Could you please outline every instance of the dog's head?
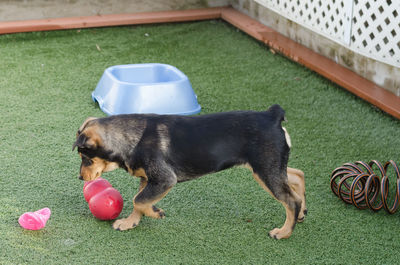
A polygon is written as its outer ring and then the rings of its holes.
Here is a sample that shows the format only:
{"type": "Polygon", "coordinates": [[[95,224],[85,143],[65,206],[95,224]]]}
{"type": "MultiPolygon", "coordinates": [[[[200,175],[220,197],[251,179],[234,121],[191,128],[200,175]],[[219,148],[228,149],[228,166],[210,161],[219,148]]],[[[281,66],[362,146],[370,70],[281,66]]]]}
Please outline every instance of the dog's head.
{"type": "Polygon", "coordinates": [[[119,167],[118,163],[110,161],[109,152],[105,149],[104,142],[104,130],[100,123],[98,122],[96,118],[88,118],[80,127],[77,133],[76,140],[73,146],[72,150],[78,147],[78,152],[82,160],[80,170],[80,174],[79,179],[87,181],[94,180],[99,177],[100,177],[103,172],[111,171],[119,167]]]}

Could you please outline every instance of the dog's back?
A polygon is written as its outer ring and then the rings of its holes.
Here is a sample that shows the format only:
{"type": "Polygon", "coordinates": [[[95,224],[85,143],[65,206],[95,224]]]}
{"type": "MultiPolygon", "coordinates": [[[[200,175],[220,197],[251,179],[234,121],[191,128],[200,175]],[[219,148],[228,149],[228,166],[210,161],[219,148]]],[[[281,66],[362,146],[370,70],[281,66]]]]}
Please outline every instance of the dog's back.
{"type": "Polygon", "coordinates": [[[265,152],[274,152],[269,155],[277,155],[281,156],[281,152],[289,151],[285,146],[285,140],[284,133],[280,124],[284,116],[283,110],[279,106],[264,112],[259,112],[239,111],[198,116],[199,117],[184,117],[172,119],[168,125],[170,132],[170,147],[169,151],[173,153],[171,162],[187,167],[183,171],[190,172],[194,175],[200,175],[225,169],[235,165],[249,163],[249,154],[265,155],[265,152]],[[275,150],[279,150],[278,154],[275,150]]]}

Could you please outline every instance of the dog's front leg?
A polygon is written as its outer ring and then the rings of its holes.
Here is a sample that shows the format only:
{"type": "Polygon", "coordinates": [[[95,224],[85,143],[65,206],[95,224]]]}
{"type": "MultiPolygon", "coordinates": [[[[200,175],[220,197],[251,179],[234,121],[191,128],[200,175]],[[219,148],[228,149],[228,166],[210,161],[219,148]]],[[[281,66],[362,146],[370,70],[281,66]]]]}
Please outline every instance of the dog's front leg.
{"type": "Polygon", "coordinates": [[[143,214],[139,211],[134,209],[132,213],[129,216],[129,217],[117,220],[113,223],[113,227],[114,229],[122,231],[134,228],[135,227],[138,225],[143,214]]]}
{"type": "Polygon", "coordinates": [[[113,229],[124,231],[136,227],[139,223],[142,216],[144,215],[150,217],[159,219],[165,217],[164,211],[154,206],[157,202],[161,200],[176,183],[176,177],[174,173],[167,168],[159,168],[153,172],[149,170],[146,175],[146,178],[142,178],[138,194],[134,197],[133,204],[133,212],[126,218],[115,221],[113,225],[113,229]]]}

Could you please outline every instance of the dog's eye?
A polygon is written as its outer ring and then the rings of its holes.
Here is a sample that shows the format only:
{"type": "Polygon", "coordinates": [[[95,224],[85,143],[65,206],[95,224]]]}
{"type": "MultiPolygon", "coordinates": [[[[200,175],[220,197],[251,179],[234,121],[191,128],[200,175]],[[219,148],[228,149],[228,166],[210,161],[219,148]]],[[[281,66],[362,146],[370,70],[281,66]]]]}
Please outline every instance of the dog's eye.
{"type": "Polygon", "coordinates": [[[85,166],[89,166],[93,164],[93,163],[92,159],[89,158],[85,156],[82,156],[82,164],[85,166]]]}

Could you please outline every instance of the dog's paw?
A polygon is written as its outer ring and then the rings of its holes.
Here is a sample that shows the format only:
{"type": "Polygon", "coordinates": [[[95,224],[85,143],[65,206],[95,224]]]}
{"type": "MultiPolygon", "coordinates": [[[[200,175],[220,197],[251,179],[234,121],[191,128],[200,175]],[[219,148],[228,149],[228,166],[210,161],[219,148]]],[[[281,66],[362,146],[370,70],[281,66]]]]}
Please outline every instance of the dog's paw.
{"type": "Polygon", "coordinates": [[[289,231],[285,231],[282,229],[276,228],[272,230],[269,233],[269,235],[270,237],[278,240],[284,238],[289,238],[291,234],[291,231],[287,232],[289,231]]]}
{"type": "Polygon", "coordinates": [[[164,219],[166,216],[165,212],[162,210],[158,213],[160,219],[164,219]]]}
{"type": "Polygon", "coordinates": [[[132,221],[127,218],[123,219],[120,219],[115,221],[112,226],[115,230],[122,231],[128,230],[136,227],[138,225],[133,221],[132,221]]]}
{"type": "Polygon", "coordinates": [[[307,210],[306,208],[304,211],[300,212],[299,216],[297,220],[298,223],[300,223],[304,221],[305,217],[306,216],[308,211],[307,210]]]}
{"type": "Polygon", "coordinates": [[[161,209],[154,206],[152,207],[153,213],[151,217],[158,219],[161,219],[165,218],[166,214],[165,214],[164,210],[161,209]]]}
{"type": "Polygon", "coordinates": [[[307,214],[307,209],[306,209],[302,211],[301,211],[298,217],[297,222],[300,223],[304,221],[305,217],[307,214]]]}

